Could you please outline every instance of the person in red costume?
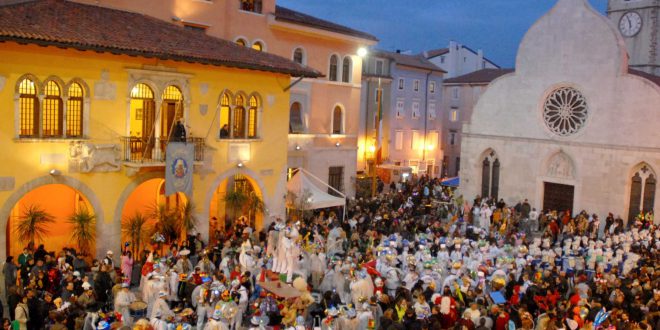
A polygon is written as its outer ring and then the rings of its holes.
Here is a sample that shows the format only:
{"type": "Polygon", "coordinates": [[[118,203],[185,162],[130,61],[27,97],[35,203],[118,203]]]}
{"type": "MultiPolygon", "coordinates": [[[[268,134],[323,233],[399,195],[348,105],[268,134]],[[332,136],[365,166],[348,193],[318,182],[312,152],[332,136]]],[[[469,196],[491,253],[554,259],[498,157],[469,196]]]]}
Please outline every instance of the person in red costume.
{"type": "Polygon", "coordinates": [[[510,317],[508,313],[504,310],[500,310],[498,314],[497,318],[495,321],[495,325],[494,330],[507,330],[507,326],[509,322],[510,317]]]}
{"type": "Polygon", "coordinates": [[[453,328],[458,320],[458,313],[456,305],[456,300],[452,296],[449,287],[445,287],[443,294],[441,297],[436,298],[435,304],[440,306],[440,318],[443,329],[453,328]]]}

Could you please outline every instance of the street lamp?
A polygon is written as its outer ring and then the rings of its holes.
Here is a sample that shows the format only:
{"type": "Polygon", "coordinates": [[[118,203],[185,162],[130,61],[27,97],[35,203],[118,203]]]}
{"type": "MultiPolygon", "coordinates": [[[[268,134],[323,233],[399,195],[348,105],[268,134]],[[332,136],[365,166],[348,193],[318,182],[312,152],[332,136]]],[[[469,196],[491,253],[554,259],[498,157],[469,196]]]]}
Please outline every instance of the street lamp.
{"type": "Polygon", "coordinates": [[[368,50],[364,47],[359,47],[357,51],[357,55],[362,58],[366,57],[368,53],[368,50]]]}

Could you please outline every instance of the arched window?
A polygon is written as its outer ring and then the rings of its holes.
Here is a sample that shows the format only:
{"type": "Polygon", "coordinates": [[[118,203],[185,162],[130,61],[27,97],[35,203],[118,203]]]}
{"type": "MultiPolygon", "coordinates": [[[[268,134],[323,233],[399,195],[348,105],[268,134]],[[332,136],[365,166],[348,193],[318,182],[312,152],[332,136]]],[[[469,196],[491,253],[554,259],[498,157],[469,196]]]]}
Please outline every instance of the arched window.
{"type": "Polygon", "coordinates": [[[241,95],[237,95],[236,98],[235,106],[233,110],[232,117],[233,121],[232,130],[233,133],[232,138],[245,138],[246,136],[245,131],[246,127],[245,122],[245,116],[246,112],[245,107],[245,98],[241,95]]]}
{"type": "Polygon", "coordinates": [[[43,137],[62,137],[63,111],[63,102],[61,96],[61,89],[58,84],[51,80],[46,83],[45,88],[45,97],[43,103],[43,111],[42,116],[43,124],[42,128],[43,132],[43,137]]]}
{"type": "Polygon", "coordinates": [[[299,134],[304,132],[303,126],[302,115],[302,107],[300,102],[292,102],[290,109],[290,120],[289,133],[294,134],[299,134]]]}
{"type": "Polygon", "coordinates": [[[304,60],[304,53],[302,49],[303,48],[297,48],[294,50],[293,57],[293,61],[300,64],[303,64],[304,60]]]}
{"type": "Polygon", "coordinates": [[[346,82],[346,83],[350,82],[351,64],[351,60],[348,56],[343,59],[342,68],[342,82],[346,82]]]}
{"type": "Polygon", "coordinates": [[[655,197],[656,183],[657,181],[655,172],[650,167],[645,164],[640,164],[631,179],[631,185],[628,221],[635,221],[635,218],[642,212],[646,213],[653,210],[655,197]]]}
{"type": "Polygon", "coordinates": [[[330,59],[330,62],[328,76],[330,81],[337,81],[338,60],[338,56],[336,55],[332,55],[330,59]]]}
{"type": "Polygon", "coordinates": [[[66,133],[67,137],[83,137],[83,113],[84,95],[83,90],[80,84],[74,82],[69,86],[68,91],[66,125],[67,126],[66,133]]]}
{"type": "Polygon", "coordinates": [[[494,151],[490,151],[484,158],[482,164],[482,182],[481,197],[485,198],[487,197],[491,197],[496,200],[498,199],[499,181],[500,163],[494,151]]]}
{"type": "Polygon", "coordinates": [[[258,105],[259,107],[258,101],[256,96],[251,96],[249,101],[248,118],[248,138],[257,138],[257,127],[258,105]]]}
{"type": "Polygon", "coordinates": [[[167,86],[163,94],[163,101],[161,111],[161,132],[160,136],[165,139],[169,139],[172,132],[177,121],[183,118],[183,95],[180,89],[175,86],[171,85],[167,86]]]}
{"type": "Polygon", "coordinates": [[[333,111],[332,132],[332,134],[343,134],[343,112],[340,106],[336,106],[333,111]]]}
{"type": "Polygon", "coordinates": [[[246,40],[241,38],[237,38],[235,42],[239,45],[245,47],[247,44],[246,40]]]}
{"type": "Polygon", "coordinates": [[[141,160],[145,158],[151,159],[153,149],[155,145],[155,115],[156,117],[154,91],[147,85],[143,83],[139,83],[132,88],[131,93],[130,122],[131,160],[141,160]]]}
{"type": "Polygon", "coordinates": [[[219,137],[222,139],[226,139],[231,137],[231,130],[230,126],[231,120],[230,96],[226,92],[221,95],[220,121],[220,132],[219,137]]]}
{"type": "Polygon", "coordinates": [[[39,100],[37,96],[37,89],[33,80],[26,78],[21,81],[19,85],[20,129],[19,137],[37,137],[39,133],[39,100]]]}
{"type": "Polygon", "coordinates": [[[262,43],[258,41],[257,41],[252,44],[252,49],[259,51],[263,51],[263,47],[264,48],[262,43]]]}

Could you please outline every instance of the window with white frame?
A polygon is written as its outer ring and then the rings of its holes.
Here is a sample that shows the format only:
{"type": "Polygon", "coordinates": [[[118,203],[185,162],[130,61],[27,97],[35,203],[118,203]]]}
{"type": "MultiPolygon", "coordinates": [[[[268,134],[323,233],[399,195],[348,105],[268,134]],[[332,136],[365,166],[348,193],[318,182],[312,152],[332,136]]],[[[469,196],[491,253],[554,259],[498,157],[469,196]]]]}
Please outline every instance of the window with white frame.
{"type": "Polygon", "coordinates": [[[396,117],[399,118],[399,119],[404,117],[404,102],[402,99],[398,99],[396,105],[396,117]]]}
{"type": "Polygon", "coordinates": [[[415,119],[419,118],[420,117],[419,102],[413,102],[412,105],[412,118],[415,119]]]}
{"type": "Polygon", "coordinates": [[[395,150],[402,150],[403,148],[403,131],[399,130],[398,129],[395,133],[395,150]]]}
{"type": "Polygon", "coordinates": [[[457,100],[458,98],[459,100],[459,87],[453,87],[452,91],[452,95],[453,99],[457,100]]]}
{"type": "Polygon", "coordinates": [[[375,64],[375,71],[376,75],[380,75],[379,76],[384,74],[384,61],[381,59],[376,59],[375,64]]]}
{"type": "Polygon", "coordinates": [[[436,116],[436,112],[435,105],[436,107],[435,103],[429,103],[428,108],[428,119],[431,120],[435,120],[436,116]]]}
{"type": "Polygon", "coordinates": [[[403,90],[404,88],[404,80],[403,78],[399,78],[398,81],[398,88],[399,90],[403,90]]]}
{"type": "Polygon", "coordinates": [[[452,109],[450,113],[450,120],[451,122],[455,122],[459,120],[459,118],[458,109],[452,108],[452,109]]]}
{"type": "Polygon", "coordinates": [[[351,58],[347,56],[343,59],[342,64],[342,82],[347,83],[351,81],[351,72],[352,62],[351,58]]]}
{"type": "Polygon", "coordinates": [[[426,141],[426,150],[431,151],[435,150],[439,144],[439,135],[438,131],[429,131],[426,141]]]}
{"type": "Polygon", "coordinates": [[[413,88],[415,92],[419,91],[419,89],[420,81],[418,80],[414,80],[413,88]]]}
{"type": "Polygon", "coordinates": [[[412,150],[416,150],[420,148],[421,146],[420,139],[420,135],[419,131],[413,130],[412,133],[411,144],[411,148],[412,150]]]}
{"type": "Polygon", "coordinates": [[[295,49],[293,53],[293,61],[300,64],[304,64],[304,50],[301,48],[299,47],[295,49]]]}
{"type": "Polygon", "coordinates": [[[429,83],[429,91],[431,94],[435,93],[435,81],[434,83],[433,81],[429,83]]]}

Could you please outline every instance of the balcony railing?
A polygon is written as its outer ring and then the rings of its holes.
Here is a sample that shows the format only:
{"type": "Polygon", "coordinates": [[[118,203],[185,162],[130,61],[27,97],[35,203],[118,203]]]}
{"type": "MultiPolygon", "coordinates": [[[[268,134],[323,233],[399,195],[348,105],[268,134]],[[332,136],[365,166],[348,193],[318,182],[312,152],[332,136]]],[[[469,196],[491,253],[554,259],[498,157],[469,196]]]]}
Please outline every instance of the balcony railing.
{"type": "MultiPolygon", "coordinates": [[[[166,156],[166,150],[168,142],[167,138],[161,138],[157,141],[153,140],[149,141],[140,137],[121,137],[122,147],[123,145],[122,155],[123,161],[135,163],[164,163],[166,156]],[[159,142],[157,147],[155,142],[159,142]]],[[[204,138],[198,137],[188,137],[186,142],[194,144],[194,161],[204,161],[204,156],[205,142],[204,138]]]]}

